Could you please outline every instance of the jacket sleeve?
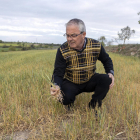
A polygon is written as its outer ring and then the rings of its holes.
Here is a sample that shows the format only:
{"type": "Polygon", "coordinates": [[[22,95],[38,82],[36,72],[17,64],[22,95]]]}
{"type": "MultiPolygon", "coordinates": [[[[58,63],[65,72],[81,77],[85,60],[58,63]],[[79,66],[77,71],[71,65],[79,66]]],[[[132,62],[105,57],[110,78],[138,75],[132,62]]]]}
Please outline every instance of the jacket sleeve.
{"type": "Polygon", "coordinates": [[[101,49],[98,59],[99,60],[101,61],[105,69],[105,72],[108,73],[112,73],[114,76],[114,73],[113,64],[111,59],[107,53],[106,52],[103,46],[101,44],[101,49]]]}
{"type": "Polygon", "coordinates": [[[65,73],[66,65],[66,61],[62,55],[61,50],[60,52],[60,48],[58,48],[55,60],[54,69],[52,78],[52,82],[56,85],[60,86],[60,88],[63,81],[63,78],[65,73]]]}

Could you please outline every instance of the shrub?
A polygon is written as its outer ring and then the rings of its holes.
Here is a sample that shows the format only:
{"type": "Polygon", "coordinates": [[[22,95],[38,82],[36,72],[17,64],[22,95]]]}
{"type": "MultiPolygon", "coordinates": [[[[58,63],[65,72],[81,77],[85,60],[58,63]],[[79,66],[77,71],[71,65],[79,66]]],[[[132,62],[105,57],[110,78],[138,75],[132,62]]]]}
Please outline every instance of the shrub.
{"type": "Polygon", "coordinates": [[[10,45],[9,50],[10,51],[16,51],[16,48],[15,47],[10,45]]]}
{"type": "Polygon", "coordinates": [[[34,49],[35,47],[33,43],[32,45],[31,43],[30,48],[34,49]]]}
{"type": "Polygon", "coordinates": [[[26,47],[22,47],[21,50],[23,51],[27,50],[26,47]]]}
{"type": "Polygon", "coordinates": [[[21,49],[22,51],[31,50],[31,47],[22,47],[21,49]]]}
{"type": "Polygon", "coordinates": [[[8,48],[8,47],[5,43],[2,48],[8,48]]]}
{"type": "Polygon", "coordinates": [[[17,48],[22,48],[22,46],[20,45],[18,46],[15,47],[17,48]]]}
{"type": "Polygon", "coordinates": [[[48,45],[45,45],[45,48],[48,48],[48,45]]]}

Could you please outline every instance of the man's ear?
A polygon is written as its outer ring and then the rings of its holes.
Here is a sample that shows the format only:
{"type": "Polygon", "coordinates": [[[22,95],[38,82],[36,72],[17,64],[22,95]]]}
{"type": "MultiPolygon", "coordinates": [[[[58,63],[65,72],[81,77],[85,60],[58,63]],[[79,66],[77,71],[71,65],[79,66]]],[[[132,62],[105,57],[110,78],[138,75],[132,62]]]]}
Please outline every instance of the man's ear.
{"type": "Polygon", "coordinates": [[[82,32],[84,33],[82,34],[83,36],[83,40],[85,38],[86,34],[86,32],[82,32]]]}

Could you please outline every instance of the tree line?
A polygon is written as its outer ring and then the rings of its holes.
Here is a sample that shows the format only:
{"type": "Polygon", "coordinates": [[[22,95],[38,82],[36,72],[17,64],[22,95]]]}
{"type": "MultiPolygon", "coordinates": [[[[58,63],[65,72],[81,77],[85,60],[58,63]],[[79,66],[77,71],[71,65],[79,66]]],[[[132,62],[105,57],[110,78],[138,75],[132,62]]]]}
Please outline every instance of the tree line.
{"type": "Polygon", "coordinates": [[[0,48],[8,48],[10,52],[11,51],[22,50],[20,51],[35,49],[50,49],[57,48],[62,44],[57,44],[49,43],[51,44],[47,43],[36,43],[22,42],[17,41],[19,42],[7,42],[0,40],[0,48]]]}

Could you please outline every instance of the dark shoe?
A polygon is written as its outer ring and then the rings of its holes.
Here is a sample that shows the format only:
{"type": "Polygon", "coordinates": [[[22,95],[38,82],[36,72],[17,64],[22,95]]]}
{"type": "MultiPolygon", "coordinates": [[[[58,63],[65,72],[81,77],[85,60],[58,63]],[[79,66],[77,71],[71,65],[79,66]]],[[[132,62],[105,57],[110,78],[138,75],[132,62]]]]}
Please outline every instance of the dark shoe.
{"type": "Polygon", "coordinates": [[[102,101],[100,100],[96,101],[98,100],[94,100],[92,99],[89,103],[89,108],[95,109],[97,103],[98,101],[98,107],[99,109],[102,105],[102,101]]]}
{"type": "Polygon", "coordinates": [[[97,109],[95,108],[97,103],[98,103],[98,108],[102,108],[101,107],[102,105],[102,101],[100,100],[96,101],[98,100],[94,100],[92,99],[89,103],[89,107],[90,109],[94,109],[94,114],[97,122],[99,116],[98,115],[98,111],[97,110],[99,109],[95,110],[97,109]]]}
{"type": "Polygon", "coordinates": [[[89,103],[89,108],[91,109],[95,109],[97,101],[98,100],[94,100],[92,99],[89,103]]]}
{"type": "Polygon", "coordinates": [[[102,100],[98,100],[98,108],[101,108],[102,104],[102,100]]]}

